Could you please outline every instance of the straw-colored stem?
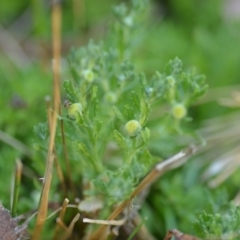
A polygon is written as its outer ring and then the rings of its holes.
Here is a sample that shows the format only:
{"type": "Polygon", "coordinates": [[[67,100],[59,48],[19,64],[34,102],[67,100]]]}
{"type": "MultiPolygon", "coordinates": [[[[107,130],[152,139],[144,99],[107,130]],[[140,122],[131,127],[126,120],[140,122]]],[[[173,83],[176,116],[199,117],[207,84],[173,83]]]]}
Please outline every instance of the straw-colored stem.
{"type": "MultiPolygon", "coordinates": [[[[54,146],[55,163],[58,176],[61,183],[61,185],[65,195],[67,194],[67,190],[65,189],[67,189],[65,184],[64,177],[62,170],[59,163],[58,158],[56,154],[56,150],[54,146]]],[[[52,120],[52,112],[50,104],[50,99],[51,98],[47,97],[45,99],[47,110],[48,121],[49,129],[51,128],[52,120]]]]}
{"type": "Polygon", "coordinates": [[[61,40],[60,36],[61,32],[61,4],[55,3],[52,8],[52,25],[53,47],[53,65],[54,99],[54,107],[51,125],[50,129],[50,138],[47,158],[46,169],[43,184],[40,202],[38,212],[35,228],[31,239],[37,240],[41,238],[40,237],[43,227],[44,223],[44,219],[46,218],[47,213],[49,193],[51,184],[53,167],[54,155],[53,153],[54,149],[54,144],[56,132],[57,122],[57,118],[59,109],[60,101],[59,103],[60,95],[59,90],[60,72],[60,68],[61,40]]]}
{"type": "MultiPolygon", "coordinates": [[[[72,176],[71,171],[72,173],[71,168],[68,155],[66,143],[65,139],[64,126],[63,120],[61,118],[60,123],[61,133],[63,149],[63,153],[66,167],[67,174],[70,187],[71,192],[74,194],[75,194],[75,190],[73,182],[71,176],[72,176]]],[[[61,113],[61,106],[60,108],[60,115],[61,113]]]]}
{"type": "Polygon", "coordinates": [[[84,11],[85,4],[84,0],[73,0],[73,23],[74,29],[76,33],[80,30],[80,23],[82,18],[83,24],[85,24],[84,18],[85,20],[84,11]]]}
{"type": "Polygon", "coordinates": [[[78,220],[80,216],[79,212],[73,219],[70,224],[68,228],[67,228],[65,232],[60,239],[62,240],[66,240],[69,239],[69,238],[71,235],[75,224],[78,220]]]}
{"type": "Polygon", "coordinates": [[[11,212],[13,217],[17,216],[17,211],[16,213],[18,199],[19,189],[21,180],[22,170],[22,164],[20,160],[18,159],[17,158],[16,163],[15,177],[14,181],[13,196],[12,201],[11,212]]]}
{"type": "MultiPolygon", "coordinates": [[[[66,198],[65,198],[60,212],[59,217],[58,219],[62,221],[63,221],[64,216],[66,211],[67,206],[69,202],[70,201],[66,198]]],[[[53,240],[58,240],[58,235],[60,228],[59,224],[56,225],[56,226],[54,235],[53,240]]]]}

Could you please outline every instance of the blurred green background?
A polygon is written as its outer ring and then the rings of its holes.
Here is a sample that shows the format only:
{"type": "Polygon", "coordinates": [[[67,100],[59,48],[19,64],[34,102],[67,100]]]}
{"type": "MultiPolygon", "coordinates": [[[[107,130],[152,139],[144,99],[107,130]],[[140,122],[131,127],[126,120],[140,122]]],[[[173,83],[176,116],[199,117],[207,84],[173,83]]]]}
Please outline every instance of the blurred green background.
{"type": "MultiPolygon", "coordinates": [[[[197,72],[206,74],[210,92],[203,98],[203,105],[193,109],[191,114],[195,119],[194,125],[198,126],[202,120],[230,113],[234,110],[219,105],[216,100],[222,97],[230,97],[232,91],[239,89],[240,77],[240,8],[238,1],[204,0],[184,0],[180,1],[174,0],[157,0],[151,2],[151,15],[145,31],[136,47],[134,61],[138,70],[143,71],[150,75],[157,70],[161,71],[167,62],[177,56],[182,60],[186,68],[195,66],[197,72]]],[[[11,174],[13,174],[15,159],[20,158],[26,166],[24,172],[27,177],[38,176],[39,173],[28,165],[33,142],[33,126],[40,122],[46,121],[46,106],[44,98],[52,93],[51,51],[51,6],[50,1],[31,0],[13,1],[2,0],[0,4],[0,92],[1,95],[0,106],[0,199],[8,209],[10,205],[11,174]]],[[[119,0],[102,0],[100,4],[98,0],[70,0],[62,2],[62,56],[63,80],[68,74],[65,70],[66,61],[64,59],[67,55],[71,46],[79,46],[84,45],[92,38],[97,40],[103,38],[107,31],[108,23],[112,19],[111,10],[113,4],[123,2],[119,0]]],[[[21,191],[27,193],[27,188],[21,191]]]]}
{"type": "MultiPolygon", "coordinates": [[[[46,106],[44,98],[52,94],[52,79],[51,58],[52,54],[51,37],[51,1],[27,0],[15,2],[3,0],[0,4],[0,92],[1,96],[0,107],[1,111],[0,116],[0,192],[1,200],[8,209],[10,205],[10,196],[11,176],[14,170],[15,159],[20,158],[26,166],[26,173],[28,177],[32,176],[31,167],[28,170],[29,160],[28,155],[32,148],[33,144],[33,127],[40,122],[46,122],[46,106]],[[20,147],[19,143],[14,140],[20,141],[20,147]]],[[[99,39],[104,36],[107,27],[107,23],[111,14],[111,7],[116,1],[103,0],[96,8],[96,1],[89,1],[76,0],[72,1],[63,1],[62,6],[62,43],[63,71],[64,73],[65,59],[71,46],[80,46],[86,44],[90,38],[99,39]]]]}

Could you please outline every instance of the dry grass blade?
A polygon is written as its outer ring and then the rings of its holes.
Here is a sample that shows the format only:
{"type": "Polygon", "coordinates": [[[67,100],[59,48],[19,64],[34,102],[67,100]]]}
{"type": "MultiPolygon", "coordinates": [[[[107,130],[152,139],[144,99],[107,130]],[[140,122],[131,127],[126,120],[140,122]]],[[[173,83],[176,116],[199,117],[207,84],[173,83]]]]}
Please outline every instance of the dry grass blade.
{"type": "Polygon", "coordinates": [[[19,43],[5,28],[0,25],[0,47],[1,49],[6,55],[14,64],[19,70],[21,70],[32,62],[32,61],[28,55],[25,52],[19,43]]]}
{"type": "MultiPolygon", "coordinates": [[[[75,194],[75,190],[74,185],[71,178],[72,174],[71,173],[72,171],[71,170],[68,154],[67,150],[65,137],[64,130],[64,124],[62,118],[60,121],[61,133],[63,149],[64,158],[66,166],[67,174],[69,182],[70,188],[71,191],[69,191],[73,194],[75,194]]],[[[60,106],[60,114],[62,113],[61,110],[62,112],[61,107],[61,103],[60,106]]]]}
{"type": "MultiPolygon", "coordinates": [[[[65,183],[64,176],[59,163],[58,158],[56,154],[56,151],[54,146],[55,162],[56,168],[59,179],[61,183],[62,188],[65,195],[66,195],[67,191],[66,188],[67,190],[65,183]]],[[[48,96],[46,96],[45,99],[47,111],[48,121],[49,129],[51,129],[52,123],[52,111],[50,105],[50,97],[48,96]]]]}
{"type": "MultiPolygon", "coordinates": [[[[62,206],[59,216],[59,219],[62,221],[64,217],[68,203],[69,203],[69,201],[66,197],[65,199],[62,206]]],[[[58,239],[58,235],[60,228],[61,227],[57,224],[55,229],[55,233],[53,239],[56,240],[58,239]]]]}
{"type": "Polygon", "coordinates": [[[208,181],[209,187],[214,188],[218,187],[221,184],[239,169],[240,164],[239,139],[240,141],[239,116],[239,112],[235,112],[224,116],[214,118],[204,121],[205,127],[200,130],[200,135],[204,137],[208,143],[207,147],[204,150],[204,159],[208,159],[208,162],[202,162],[202,165],[209,165],[202,175],[202,181],[208,181]],[[213,161],[209,164],[209,159],[213,161]]]}
{"type": "Polygon", "coordinates": [[[230,176],[236,172],[236,169],[237,171],[240,165],[240,162],[238,162],[237,166],[231,165],[227,166],[220,174],[213,179],[210,182],[209,180],[208,186],[211,188],[215,188],[222,184],[225,180],[227,180],[230,176]]]}
{"type": "Polygon", "coordinates": [[[23,154],[30,158],[32,157],[32,153],[31,149],[30,149],[24,144],[18,140],[14,138],[6,133],[0,130],[0,140],[17,150],[23,154]]]}
{"type": "Polygon", "coordinates": [[[91,223],[103,225],[110,225],[119,226],[123,225],[126,221],[126,219],[118,220],[101,220],[95,219],[83,218],[83,222],[86,223],[91,223]]]}
{"type": "MultiPolygon", "coordinates": [[[[190,156],[194,154],[197,150],[201,148],[203,146],[191,146],[186,149],[182,151],[170,158],[165,161],[158,163],[146,176],[140,183],[133,192],[128,199],[121,203],[112,213],[109,217],[108,220],[113,220],[122,212],[124,208],[128,206],[132,199],[137,196],[140,192],[146,188],[155,181],[158,177],[162,175],[166,172],[170,170],[178,167],[185,163],[190,156]]],[[[107,233],[107,229],[106,226],[101,226],[98,230],[89,237],[90,240],[101,240],[105,239],[107,233]]]]}
{"type": "Polygon", "coordinates": [[[240,204],[240,190],[235,197],[233,201],[234,201],[235,205],[239,206],[240,204]]]}
{"type": "Polygon", "coordinates": [[[53,59],[54,57],[53,65],[54,87],[54,109],[53,114],[50,131],[50,139],[49,143],[47,161],[46,168],[41,196],[38,213],[37,219],[35,227],[32,238],[32,239],[36,240],[41,238],[40,237],[44,223],[44,219],[46,218],[48,205],[48,199],[51,183],[54,157],[53,153],[54,149],[54,144],[56,132],[57,123],[57,119],[60,103],[59,101],[60,97],[59,88],[60,70],[61,40],[60,36],[61,30],[61,5],[57,3],[52,6],[52,21],[53,43],[53,59]]]}
{"type": "Polygon", "coordinates": [[[16,212],[18,197],[20,184],[21,180],[22,170],[22,164],[20,160],[18,159],[17,158],[16,163],[15,177],[14,184],[13,194],[12,203],[12,210],[11,208],[12,216],[15,217],[17,215],[16,212]]]}
{"type": "Polygon", "coordinates": [[[233,149],[227,152],[216,159],[214,161],[204,172],[202,175],[202,179],[205,180],[209,179],[218,174],[225,171],[229,167],[231,168],[233,165],[236,170],[239,163],[239,157],[240,155],[239,146],[238,146],[233,149]]]}
{"type": "Polygon", "coordinates": [[[231,97],[229,98],[223,98],[219,99],[219,104],[224,105],[222,106],[233,107],[240,107],[240,91],[235,91],[231,92],[231,97]]]}
{"type": "Polygon", "coordinates": [[[80,216],[79,212],[73,219],[70,224],[68,228],[67,227],[66,231],[60,239],[63,240],[64,240],[68,239],[71,235],[75,224],[78,220],[80,216]]]}

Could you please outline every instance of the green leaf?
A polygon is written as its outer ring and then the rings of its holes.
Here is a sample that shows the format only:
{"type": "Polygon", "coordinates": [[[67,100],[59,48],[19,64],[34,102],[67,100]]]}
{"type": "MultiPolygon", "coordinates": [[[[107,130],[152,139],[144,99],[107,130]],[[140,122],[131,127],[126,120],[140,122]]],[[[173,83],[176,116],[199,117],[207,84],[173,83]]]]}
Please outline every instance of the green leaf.
{"type": "Polygon", "coordinates": [[[126,149],[127,147],[127,142],[126,144],[127,139],[122,136],[121,133],[120,133],[116,130],[114,130],[114,137],[118,144],[122,149],[126,149]]]}
{"type": "Polygon", "coordinates": [[[132,91],[131,94],[131,99],[132,99],[134,104],[136,108],[136,110],[134,110],[140,112],[141,111],[140,106],[141,105],[140,102],[139,96],[135,93],[137,92],[132,91]]]}
{"type": "Polygon", "coordinates": [[[122,114],[116,106],[113,106],[113,110],[116,116],[121,122],[125,124],[127,122],[123,115],[122,114]]]}
{"type": "Polygon", "coordinates": [[[63,84],[63,86],[67,94],[67,98],[73,103],[78,102],[78,97],[76,93],[75,89],[71,81],[67,80],[65,80],[63,84]]]}
{"type": "Polygon", "coordinates": [[[150,130],[146,127],[142,132],[141,130],[141,135],[143,140],[145,144],[149,144],[148,143],[150,136],[150,130]]]}
{"type": "Polygon", "coordinates": [[[74,141],[73,144],[82,155],[89,159],[91,159],[91,157],[89,149],[87,149],[86,145],[83,143],[78,141],[74,141]]]}
{"type": "Polygon", "coordinates": [[[47,122],[45,123],[39,123],[38,125],[34,126],[34,127],[33,131],[35,135],[36,135],[42,140],[46,140],[49,134],[48,131],[48,124],[47,122]]]}
{"type": "Polygon", "coordinates": [[[133,239],[133,238],[140,229],[143,224],[145,221],[145,220],[144,218],[141,222],[134,230],[130,235],[127,240],[129,240],[133,239]]]}
{"type": "Polygon", "coordinates": [[[150,112],[151,109],[149,104],[145,101],[143,100],[141,103],[141,112],[140,123],[143,128],[146,125],[150,112]]]}
{"type": "Polygon", "coordinates": [[[102,121],[100,121],[96,118],[94,119],[93,128],[93,134],[96,141],[99,135],[99,133],[102,127],[102,121]]]}

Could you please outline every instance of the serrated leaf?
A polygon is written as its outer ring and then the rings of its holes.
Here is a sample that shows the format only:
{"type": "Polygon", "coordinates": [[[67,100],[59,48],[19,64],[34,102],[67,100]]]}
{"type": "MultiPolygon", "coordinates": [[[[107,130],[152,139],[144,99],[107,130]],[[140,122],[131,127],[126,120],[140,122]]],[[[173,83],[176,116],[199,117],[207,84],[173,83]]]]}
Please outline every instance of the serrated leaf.
{"type": "Polygon", "coordinates": [[[126,149],[127,145],[126,141],[127,139],[122,136],[121,133],[120,133],[116,130],[114,130],[114,137],[118,144],[121,148],[126,149]]]}
{"type": "Polygon", "coordinates": [[[102,127],[102,122],[95,118],[94,120],[93,127],[93,132],[94,140],[97,140],[99,133],[102,127]]]}
{"type": "Polygon", "coordinates": [[[86,145],[81,142],[77,141],[73,142],[74,145],[80,153],[84,156],[89,159],[91,159],[91,154],[90,156],[89,151],[86,146],[86,145]]]}
{"type": "Polygon", "coordinates": [[[105,193],[106,191],[107,193],[107,188],[106,183],[101,180],[97,179],[93,179],[93,181],[92,179],[93,183],[97,189],[105,193]]]}
{"type": "Polygon", "coordinates": [[[122,114],[116,106],[113,106],[113,110],[116,116],[121,122],[125,124],[127,122],[123,115],[122,114]]]}
{"type": "Polygon", "coordinates": [[[37,135],[40,139],[45,140],[46,140],[46,139],[48,136],[49,135],[48,130],[48,124],[46,123],[39,123],[38,125],[34,126],[34,127],[33,131],[35,135],[37,135]]]}
{"type": "Polygon", "coordinates": [[[98,87],[97,86],[93,86],[91,94],[92,94],[91,98],[92,102],[97,96],[98,87]]]}
{"type": "Polygon", "coordinates": [[[141,103],[141,112],[140,123],[143,128],[145,126],[150,113],[150,106],[147,102],[143,101],[141,103]]]}
{"type": "Polygon", "coordinates": [[[146,127],[142,132],[141,130],[141,135],[143,140],[145,143],[146,145],[148,143],[150,136],[150,130],[146,127]]]}
{"type": "Polygon", "coordinates": [[[147,128],[145,128],[145,129],[141,131],[142,143],[136,148],[139,149],[143,147],[146,147],[148,144],[150,136],[150,130],[147,128]]]}
{"type": "Polygon", "coordinates": [[[85,116],[87,117],[84,119],[88,122],[92,122],[92,119],[95,118],[97,114],[98,100],[97,96],[98,88],[99,87],[95,86],[91,89],[91,98],[87,105],[85,116]]]}
{"type": "Polygon", "coordinates": [[[63,84],[63,86],[67,94],[67,96],[70,102],[71,101],[72,103],[77,102],[78,97],[77,96],[75,92],[74,88],[71,81],[67,80],[65,80],[63,84]]]}
{"type": "Polygon", "coordinates": [[[140,100],[137,94],[133,91],[131,93],[131,99],[133,100],[134,104],[137,108],[137,111],[141,112],[139,111],[141,111],[140,108],[141,103],[140,105],[140,100]]]}

